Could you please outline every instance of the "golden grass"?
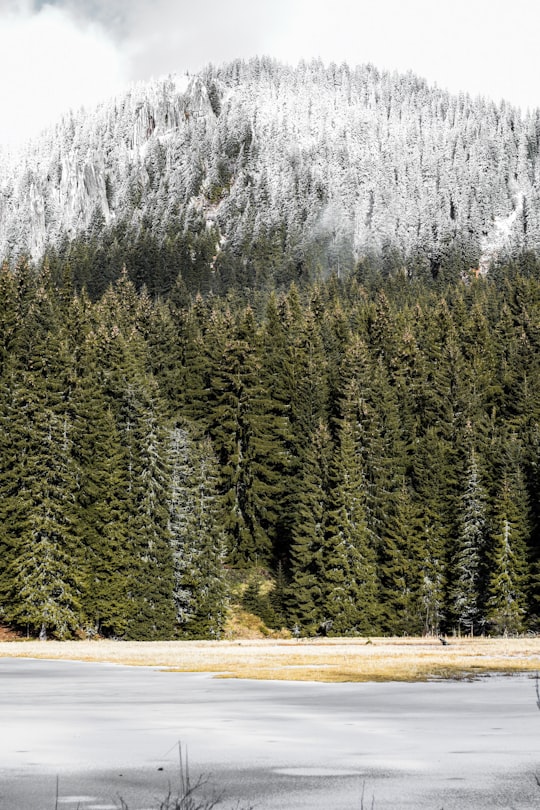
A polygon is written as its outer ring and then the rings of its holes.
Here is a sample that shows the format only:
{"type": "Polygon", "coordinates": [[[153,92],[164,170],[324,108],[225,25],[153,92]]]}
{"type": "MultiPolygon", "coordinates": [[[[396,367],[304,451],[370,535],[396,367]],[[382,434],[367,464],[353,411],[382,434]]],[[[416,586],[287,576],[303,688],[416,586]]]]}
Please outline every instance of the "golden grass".
{"type": "Polygon", "coordinates": [[[269,629],[259,617],[237,606],[228,615],[224,630],[225,638],[231,640],[237,640],[241,639],[248,640],[262,639],[266,638],[270,639],[291,638],[290,632],[286,630],[275,630],[269,629]]]}
{"type": "Polygon", "coordinates": [[[103,662],[141,666],[153,666],[174,671],[215,673],[222,677],[281,680],[338,682],[353,681],[407,681],[475,676],[480,674],[530,672],[540,671],[540,639],[451,639],[448,646],[442,646],[436,638],[378,638],[369,640],[364,639],[266,640],[138,642],[96,641],[38,642],[34,641],[0,642],[0,657],[23,657],[103,662]]]}

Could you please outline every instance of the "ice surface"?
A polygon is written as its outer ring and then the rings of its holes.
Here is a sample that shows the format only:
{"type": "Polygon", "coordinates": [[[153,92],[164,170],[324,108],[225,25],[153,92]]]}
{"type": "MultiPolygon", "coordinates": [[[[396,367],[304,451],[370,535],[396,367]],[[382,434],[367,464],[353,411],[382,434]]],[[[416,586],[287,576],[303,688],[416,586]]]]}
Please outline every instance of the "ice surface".
{"type": "Polygon", "coordinates": [[[121,795],[132,810],[156,807],[177,773],[179,741],[188,752],[192,775],[205,772],[218,792],[225,791],[226,805],[255,803],[260,810],[339,807],[359,809],[363,790],[367,807],[374,795],[377,810],[403,808],[517,808],[537,806],[540,794],[534,775],[540,770],[540,714],[536,707],[535,682],[527,677],[495,677],[473,682],[436,682],[424,684],[332,684],[220,680],[203,675],[84,663],[0,659],[0,807],[12,810],[39,810],[53,806],[58,775],[60,807],[90,810],[113,807],[121,795]]]}

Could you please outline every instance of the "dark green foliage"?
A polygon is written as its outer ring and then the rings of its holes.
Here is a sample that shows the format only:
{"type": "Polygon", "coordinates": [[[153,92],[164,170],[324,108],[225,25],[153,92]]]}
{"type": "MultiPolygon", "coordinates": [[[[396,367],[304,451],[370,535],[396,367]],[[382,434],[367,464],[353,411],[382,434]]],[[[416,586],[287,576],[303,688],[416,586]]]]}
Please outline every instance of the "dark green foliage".
{"type": "Polygon", "coordinates": [[[459,630],[472,635],[483,630],[485,624],[484,599],[485,579],[483,575],[488,536],[487,496],[483,484],[476,456],[472,454],[464,483],[458,520],[458,532],[455,555],[453,561],[453,617],[459,630]]]}
{"type": "Polygon", "coordinates": [[[123,457],[129,504],[127,515],[127,539],[130,561],[128,577],[128,621],[125,634],[129,638],[170,638],[174,631],[174,612],[172,603],[173,581],[172,553],[169,541],[167,500],[170,488],[169,472],[166,465],[166,435],[160,417],[155,389],[141,380],[139,385],[132,383],[128,385],[120,417],[120,429],[125,436],[123,457]]]}
{"type": "Polygon", "coordinates": [[[505,471],[498,495],[495,508],[493,540],[490,551],[486,617],[490,631],[497,634],[517,634],[523,631],[526,622],[527,604],[527,588],[529,575],[526,542],[530,534],[528,499],[522,472],[518,466],[505,471]]]}
{"type": "Polygon", "coordinates": [[[266,626],[272,628],[279,627],[278,618],[274,609],[272,601],[272,594],[261,590],[261,583],[258,579],[254,578],[249,583],[242,596],[241,604],[244,609],[262,619],[266,626]]]}
{"type": "Polygon", "coordinates": [[[11,623],[21,626],[27,625],[43,633],[51,632],[61,639],[73,634],[79,626],[80,597],[86,571],[85,561],[81,552],[80,531],[74,506],[75,476],[70,457],[71,436],[65,420],[51,408],[40,409],[35,402],[24,402],[21,390],[13,391],[12,409],[8,410],[9,432],[4,433],[17,455],[18,463],[10,468],[11,485],[1,511],[8,542],[1,591],[4,617],[11,623]]]}
{"type": "MultiPolygon", "coordinates": [[[[540,597],[540,284],[535,265],[484,279],[443,284],[444,262],[435,282],[398,272],[384,280],[368,259],[354,275],[273,292],[260,255],[253,260],[263,282],[248,295],[189,295],[179,280],[167,301],[136,285],[126,270],[96,301],[72,288],[69,267],[56,256],[37,273],[26,262],[0,272],[0,430],[0,616],[9,624],[60,637],[97,634],[123,638],[216,638],[222,635],[228,606],[225,568],[266,569],[272,579],[264,585],[254,576],[243,598],[244,607],[272,627],[286,627],[300,634],[515,633],[537,628],[540,597]]],[[[85,269],[84,257],[71,257],[74,278],[85,269]]],[[[141,241],[139,261],[158,261],[141,241]]]]}
{"type": "Polygon", "coordinates": [[[224,525],[229,544],[229,559],[236,564],[245,563],[258,557],[269,558],[271,551],[270,543],[257,506],[255,484],[258,473],[256,466],[256,449],[254,441],[253,396],[257,381],[258,363],[255,350],[255,326],[249,310],[243,317],[238,327],[234,327],[222,347],[221,355],[216,361],[210,383],[212,393],[208,431],[212,439],[220,466],[224,513],[224,525]]]}
{"type": "Polygon", "coordinates": [[[2,517],[4,554],[0,579],[0,596],[3,616],[13,624],[29,626],[44,633],[51,632],[62,638],[74,633],[79,626],[80,600],[86,569],[81,549],[81,530],[75,504],[77,468],[73,455],[73,428],[70,410],[70,389],[73,370],[64,324],[57,323],[47,277],[38,278],[26,321],[19,329],[19,352],[10,355],[3,381],[1,422],[4,444],[2,472],[2,517]]]}
{"type": "Polygon", "coordinates": [[[83,596],[86,632],[120,637],[125,632],[127,617],[127,587],[128,569],[126,513],[128,509],[128,491],[120,432],[110,403],[100,384],[100,346],[93,336],[89,335],[80,347],[78,358],[78,369],[73,392],[73,455],[77,464],[78,478],[76,494],[76,503],[84,533],[85,556],[88,570],[83,596]]]}
{"type": "Polygon", "coordinates": [[[299,471],[296,481],[295,500],[295,512],[289,556],[290,562],[290,581],[286,591],[285,604],[289,628],[297,627],[301,632],[309,635],[315,633],[324,617],[323,589],[324,583],[322,572],[325,529],[325,508],[328,486],[328,466],[331,451],[328,432],[324,424],[320,423],[311,436],[311,441],[302,452],[299,471]]]}
{"type": "Polygon", "coordinates": [[[223,527],[223,504],[218,492],[219,483],[216,461],[209,440],[195,441],[187,428],[176,427],[171,433],[169,455],[172,475],[169,520],[169,527],[174,568],[174,603],[179,635],[189,638],[220,638],[225,620],[227,605],[227,596],[224,565],[225,559],[225,545],[223,527]]]}
{"type": "Polygon", "coordinates": [[[327,516],[322,554],[322,585],[321,608],[324,615],[323,621],[331,635],[361,634],[376,635],[380,625],[379,583],[377,573],[376,555],[368,529],[365,505],[365,483],[354,423],[350,419],[343,422],[339,432],[339,444],[332,464],[327,516]]]}

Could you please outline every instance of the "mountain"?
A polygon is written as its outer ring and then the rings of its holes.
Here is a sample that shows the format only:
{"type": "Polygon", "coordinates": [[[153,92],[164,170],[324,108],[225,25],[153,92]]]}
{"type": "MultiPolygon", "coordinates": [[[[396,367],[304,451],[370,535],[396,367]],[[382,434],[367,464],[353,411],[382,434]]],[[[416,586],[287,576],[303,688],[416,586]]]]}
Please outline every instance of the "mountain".
{"type": "Polygon", "coordinates": [[[197,74],[136,85],[125,94],[89,112],[81,111],[65,118],[14,159],[4,156],[0,166],[0,256],[13,257],[24,251],[36,259],[52,248],[66,252],[72,240],[109,237],[118,246],[116,265],[122,265],[122,245],[144,237],[157,247],[181,241],[180,259],[167,261],[189,277],[206,272],[211,284],[252,283],[265,273],[273,284],[286,277],[351,267],[364,256],[379,256],[390,270],[407,264],[409,271],[436,275],[451,256],[462,268],[479,267],[482,272],[502,253],[537,249],[540,245],[540,111],[523,116],[512,106],[445,92],[412,75],[381,72],[370,64],[354,68],[310,62],[294,69],[265,58],[208,67],[197,74]]]}
{"type": "Polygon", "coordinates": [[[294,69],[260,59],[203,70],[199,75],[138,86],[117,101],[65,120],[16,159],[2,158],[1,252],[9,259],[0,268],[0,621],[25,634],[135,639],[216,638],[225,633],[230,596],[272,628],[297,635],[516,634],[540,631],[540,281],[538,179],[539,113],[523,117],[510,107],[446,94],[415,77],[310,63],[294,69]]]}

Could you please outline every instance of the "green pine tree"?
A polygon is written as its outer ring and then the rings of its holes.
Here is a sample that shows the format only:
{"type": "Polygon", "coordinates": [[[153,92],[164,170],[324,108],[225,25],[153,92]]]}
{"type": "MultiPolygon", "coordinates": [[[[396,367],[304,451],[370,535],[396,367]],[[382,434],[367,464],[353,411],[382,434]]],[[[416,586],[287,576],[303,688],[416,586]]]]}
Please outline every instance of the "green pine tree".
{"type": "Polygon", "coordinates": [[[472,452],[470,460],[465,486],[461,499],[461,507],[459,517],[459,533],[453,561],[453,576],[451,594],[453,605],[453,617],[459,631],[464,631],[472,636],[483,630],[485,623],[483,600],[483,570],[488,532],[487,497],[484,489],[476,455],[472,452]]]}
{"type": "Polygon", "coordinates": [[[126,633],[127,638],[140,639],[170,638],[174,635],[175,619],[173,596],[173,563],[169,540],[167,498],[170,482],[166,456],[167,438],[156,385],[151,380],[137,379],[135,370],[128,375],[134,381],[127,384],[119,422],[120,437],[124,447],[129,509],[127,516],[128,548],[131,557],[128,574],[128,597],[130,604],[126,633]]]}
{"type": "Polygon", "coordinates": [[[225,575],[225,540],[222,525],[223,516],[221,499],[218,493],[219,483],[215,458],[209,440],[194,441],[187,428],[176,427],[172,432],[170,441],[171,489],[169,508],[169,526],[174,568],[174,598],[176,618],[181,636],[192,638],[219,638],[223,631],[227,610],[227,591],[225,575]]]}
{"type": "Polygon", "coordinates": [[[4,438],[8,452],[4,456],[2,518],[5,536],[3,544],[5,553],[0,580],[0,597],[3,617],[16,626],[29,626],[43,635],[51,633],[60,639],[75,634],[82,624],[80,597],[83,588],[84,564],[81,529],[75,507],[76,472],[71,453],[72,429],[66,413],[61,410],[58,403],[40,401],[43,390],[32,395],[32,384],[29,375],[23,375],[11,392],[11,403],[4,416],[4,438]]]}
{"type": "Polygon", "coordinates": [[[357,634],[372,635],[377,633],[379,628],[380,608],[378,600],[378,584],[376,555],[370,541],[365,510],[365,486],[354,423],[351,419],[342,421],[339,433],[339,444],[332,467],[331,486],[328,497],[325,533],[321,564],[321,610],[330,632],[335,635],[357,634]]]}
{"type": "Polygon", "coordinates": [[[100,359],[95,341],[89,336],[80,354],[79,370],[73,393],[73,454],[77,464],[78,474],[76,501],[85,544],[85,585],[82,595],[82,601],[88,633],[117,637],[123,636],[126,630],[129,607],[128,592],[128,573],[130,562],[127,552],[128,544],[127,524],[130,505],[128,494],[127,465],[114,414],[100,384],[100,359]]]}
{"type": "Polygon", "coordinates": [[[325,526],[325,508],[328,486],[328,469],[331,451],[329,434],[325,424],[321,423],[313,436],[312,444],[304,449],[302,454],[300,472],[297,478],[295,491],[296,507],[289,559],[289,582],[285,597],[286,614],[290,628],[307,635],[312,635],[317,631],[323,618],[322,607],[322,550],[324,546],[325,526]]]}
{"type": "Polygon", "coordinates": [[[491,631],[501,635],[516,634],[524,631],[527,607],[528,563],[525,542],[529,534],[528,515],[528,500],[521,472],[519,468],[504,476],[496,505],[494,525],[495,529],[489,556],[490,570],[487,588],[486,618],[491,631]]]}

